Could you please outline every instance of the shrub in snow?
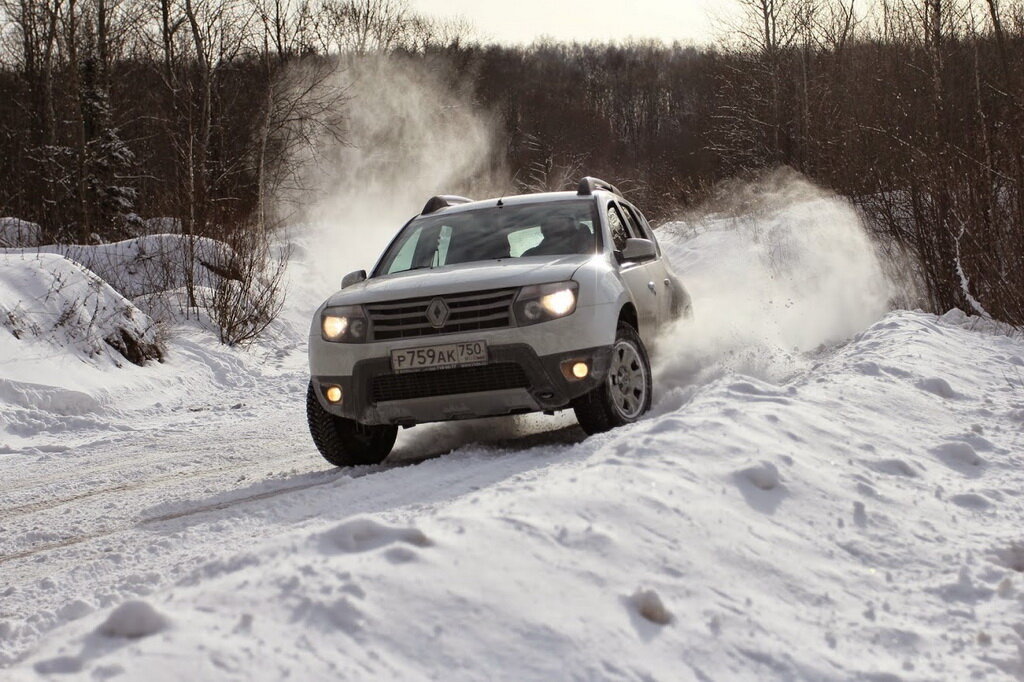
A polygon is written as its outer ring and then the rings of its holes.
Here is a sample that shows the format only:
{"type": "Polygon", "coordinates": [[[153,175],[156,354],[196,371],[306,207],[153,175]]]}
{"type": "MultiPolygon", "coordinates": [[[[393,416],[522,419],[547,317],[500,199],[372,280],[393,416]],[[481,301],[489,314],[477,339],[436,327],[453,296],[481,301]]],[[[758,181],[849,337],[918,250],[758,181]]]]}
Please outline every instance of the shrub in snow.
{"type": "Polygon", "coordinates": [[[79,673],[83,667],[83,662],[79,657],[71,656],[59,656],[54,658],[41,661],[35,664],[34,669],[39,673],[43,675],[59,675],[79,673]]]}
{"type": "Polygon", "coordinates": [[[11,217],[2,217],[0,221],[0,248],[25,248],[36,247],[42,243],[42,228],[37,224],[11,217]]]}
{"type": "Polygon", "coordinates": [[[147,602],[139,600],[132,600],[119,605],[97,629],[98,634],[110,637],[131,638],[139,638],[151,635],[166,629],[169,625],[168,619],[157,611],[147,602]]]}
{"type": "Polygon", "coordinates": [[[38,341],[91,358],[106,358],[119,366],[123,358],[138,365],[162,357],[153,321],[96,275],[77,264],[59,255],[42,253],[17,255],[0,254],[0,325],[18,340],[27,343],[38,341]]]}

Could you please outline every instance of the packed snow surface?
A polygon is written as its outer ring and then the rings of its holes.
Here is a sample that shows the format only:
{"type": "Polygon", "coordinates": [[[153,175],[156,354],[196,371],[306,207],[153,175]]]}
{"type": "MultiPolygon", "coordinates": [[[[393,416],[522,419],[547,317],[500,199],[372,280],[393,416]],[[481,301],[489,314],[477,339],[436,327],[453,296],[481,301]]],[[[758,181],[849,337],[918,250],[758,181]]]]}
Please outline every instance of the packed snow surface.
{"type": "MultiPolygon", "coordinates": [[[[271,340],[248,352],[219,347],[200,330],[177,329],[163,366],[108,371],[110,385],[80,380],[82,394],[100,396],[88,408],[66,416],[40,405],[0,431],[0,474],[5,482],[0,511],[0,666],[15,681],[60,674],[62,679],[336,679],[911,680],[1018,679],[1024,667],[1024,341],[998,326],[958,313],[885,312],[889,292],[852,211],[834,200],[812,197],[741,220],[717,217],[662,228],[662,243],[694,295],[695,319],[658,342],[658,393],[652,413],[635,425],[585,439],[568,415],[423,426],[402,433],[394,455],[382,466],[334,470],[320,460],[304,428],[305,359],[299,326],[317,301],[301,296],[271,340]]],[[[13,408],[0,395],[0,415],[6,423],[13,408]]],[[[316,280],[299,262],[293,279],[316,280]]]]}

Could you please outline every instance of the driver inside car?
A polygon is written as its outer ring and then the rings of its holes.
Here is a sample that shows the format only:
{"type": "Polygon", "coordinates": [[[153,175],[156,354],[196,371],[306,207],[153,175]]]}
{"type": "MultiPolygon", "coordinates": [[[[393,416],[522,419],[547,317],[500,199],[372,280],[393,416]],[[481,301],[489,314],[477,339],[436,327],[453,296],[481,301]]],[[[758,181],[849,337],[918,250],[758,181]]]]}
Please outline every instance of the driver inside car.
{"type": "Polygon", "coordinates": [[[555,216],[544,221],[541,225],[542,240],[538,245],[531,248],[522,253],[522,257],[560,255],[584,253],[587,249],[591,242],[592,236],[589,230],[583,225],[578,225],[572,216],[555,216]]]}

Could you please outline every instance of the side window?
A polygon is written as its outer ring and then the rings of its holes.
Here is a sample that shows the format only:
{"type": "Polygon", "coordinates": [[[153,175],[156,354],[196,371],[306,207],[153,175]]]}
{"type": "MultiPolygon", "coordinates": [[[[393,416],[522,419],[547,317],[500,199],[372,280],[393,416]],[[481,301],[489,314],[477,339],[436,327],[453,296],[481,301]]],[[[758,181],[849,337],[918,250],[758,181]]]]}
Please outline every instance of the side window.
{"type": "Polygon", "coordinates": [[[616,251],[622,251],[625,247],[626,241],[629,236],[625,222],[622,218],[617,207],[613,204],[609,204],[607,216],[608,222],[614,245],[616,251]]]}
{"type": "Polygon", "coordinates": [[[640,226],[636,218],[630,210],[629,206],[625,204],[620,204],[624,216],[629,237],[634,238],[647,238],[640,226]]]}
{"type": "Polygon", "coordinates": [[[623,204],[623,206],[633,219],[639,229],[640,234],[644,239],[653,241],[654,237],[650,230],[650,225],[648,224],[646,219],[637,207],[627,204],[623,204]]]}
{"type": "Polygon", "coordinates": [[[630,205],[622,205],[631,216],[639,228],[639,235],[654,242],[660,255],[660,247],[647,220],[639,210],[630,205]]]}

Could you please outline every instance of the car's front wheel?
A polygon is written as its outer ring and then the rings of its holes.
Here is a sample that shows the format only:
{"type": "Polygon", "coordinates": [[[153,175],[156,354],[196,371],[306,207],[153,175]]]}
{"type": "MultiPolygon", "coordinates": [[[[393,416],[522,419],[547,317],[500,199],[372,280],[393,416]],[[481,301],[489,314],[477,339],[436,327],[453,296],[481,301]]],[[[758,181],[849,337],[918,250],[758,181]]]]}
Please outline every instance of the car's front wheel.
{"type": "Polygon", "coordinates": [[[602,432],[638,420],[651,406],[653,383],[649,359],[646,349],[636,330],[625,324],[619,324],[607,376],[600,386],[575,401],[573,406],[578,422],[586,433],[591,434],[602,432]]]}
{"type": "Polygon", "coordinates": [[[311,381],[307,393],[307,420],[312,438],[319,452],[327,461],[336,466],[347,466],[377,464],[385,459],[393,447],[397,434],[397,427],[390,425],[365,425],[352,420],[334,415],[326,411],[319,402],[311,381]]]}

